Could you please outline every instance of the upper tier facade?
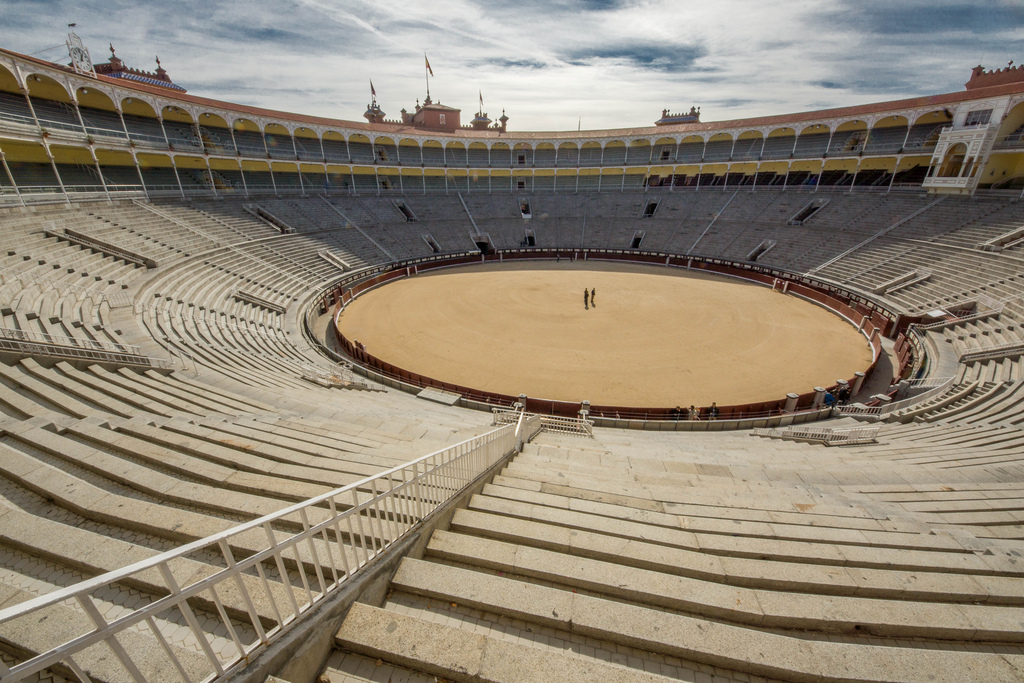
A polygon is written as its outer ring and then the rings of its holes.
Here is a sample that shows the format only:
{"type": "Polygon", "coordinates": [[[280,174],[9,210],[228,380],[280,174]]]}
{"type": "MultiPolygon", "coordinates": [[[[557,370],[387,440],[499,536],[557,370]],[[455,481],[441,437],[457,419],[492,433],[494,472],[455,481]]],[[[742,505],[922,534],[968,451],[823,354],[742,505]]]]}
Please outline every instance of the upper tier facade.
{"type": "Polygon", "coordinates": [[[350,192],[559,191],[702,188],[741,185],[890,190],[896,187],[921,187],[940,192],[1019,189],[1024,180],[1024,82],[1014,82],[925,97],[768,117],[595,131],[517,132],[463,129],[442,133],[396,124],[346,121],[275,111],[204,98],[145,84],[86,74],[0,49],[0,202],[11,203],[92,196],[229,195],[350,192]]]}

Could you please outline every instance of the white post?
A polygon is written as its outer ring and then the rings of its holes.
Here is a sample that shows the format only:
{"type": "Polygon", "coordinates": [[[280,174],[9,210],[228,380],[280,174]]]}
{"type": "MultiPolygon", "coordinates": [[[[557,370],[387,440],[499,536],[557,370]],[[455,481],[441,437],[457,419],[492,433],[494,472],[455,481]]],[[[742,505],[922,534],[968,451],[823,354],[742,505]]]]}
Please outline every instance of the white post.
{"type": "Polygon", "coordinates": [[[818,408],[824,403],[824,399],[826,392],[825,388],[818,386],[820,387],[814,387],[815,395],[813,401],[812,408],[818,408]]]}
{"type": "Polygon", "coordinates": [[[851,389],[851,395],[856,395],[860,391],[865,379],[866,375],[863,371],[859,371],[854,373],[856,378],[853,386],[851,389]]]}
{"type": "Polygon", "coordinates": [[[784,408],[784,413],[791,413],[795,411],[797,406],[797,402],[799,398],[799,395],[795,393],[788,393],[786,402],[784,408]]]}

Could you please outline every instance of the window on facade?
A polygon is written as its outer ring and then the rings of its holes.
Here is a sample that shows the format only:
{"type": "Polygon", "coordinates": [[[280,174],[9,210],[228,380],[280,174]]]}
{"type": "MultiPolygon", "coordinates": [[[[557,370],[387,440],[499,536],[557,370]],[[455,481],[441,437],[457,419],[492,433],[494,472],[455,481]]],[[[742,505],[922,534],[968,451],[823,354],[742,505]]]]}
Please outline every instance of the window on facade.
{"type": "Polygon", "coordinates": [[[983,110],[977,110],[969,112],[965,120],[965,126],[969,126],[984,125],[989,123],[991,118],[992,109],[987,109],[983,110]]]}
{"type": "Polygon", "coordinates": [[[445,125],[446,120],[445,119],[445,114],[439,114],[439,122],[441,125],[445,125]]]}

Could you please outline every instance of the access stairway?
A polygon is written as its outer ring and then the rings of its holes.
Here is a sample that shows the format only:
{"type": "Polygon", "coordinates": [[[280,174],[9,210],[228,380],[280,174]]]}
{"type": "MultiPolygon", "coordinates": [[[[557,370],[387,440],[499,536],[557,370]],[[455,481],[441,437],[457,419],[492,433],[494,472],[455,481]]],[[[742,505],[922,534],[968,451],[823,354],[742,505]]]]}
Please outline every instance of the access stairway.
{"type": "MultiPolygon", "coordinates": [[[[337,634],[336,647],[324,673],[334,682],[372,680],[541,681],[771,680],[806,681],[900,680],[907,681],[1020,680],[1024,673],[1024,634],[1020,627],[1024,571],[1017,558],[1021,542],[975,538],[966,527],[949,529],[896,502],[879,502],[876,490],[801,483],[799,457],[777,466],[765,455],[761,480],[738,479],[735,467],[708,464],[703,457],[643,458],[589,440],[584,446],[563,436],[542,434],[431,537],[422,557],[403,558],[382,606],[355,603],[337,634]]],[[[801,444],[770,442],[765,448],[799,449],[837,477],[857,481],[860,455],[801,444]]],[[[742,435],[721,435],[723,453],[740,446],[742,435]]]]}

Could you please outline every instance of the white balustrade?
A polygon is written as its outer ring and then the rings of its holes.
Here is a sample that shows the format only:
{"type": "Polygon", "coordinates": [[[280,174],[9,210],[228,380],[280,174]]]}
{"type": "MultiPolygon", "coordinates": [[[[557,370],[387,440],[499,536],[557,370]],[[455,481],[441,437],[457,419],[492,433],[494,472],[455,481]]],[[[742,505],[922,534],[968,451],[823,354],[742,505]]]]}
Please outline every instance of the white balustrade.
{"type": "Polygon", "coordinates": [[[69,640],[9,667],[0,661],[0,683],[26,680],[54,667],[80,673],[98,660],[83,651],[93,647],[109,648],[98,665],[123,669],[117,674],[141,683],[172,667],[187,681],[213,682],[226,679],[294,627],[367,565],[401,540],[421,522],[540,430],[540,417],[517,413],[516,422],[220,533],[120,569],[0,610],[0,634],[36,627],[59,609],[76,609],[86,615],[89,626],[69,635],[70,623],[57,630],[69,640]],[[112,586],[162,584],[164,593],[131,609],[115,610],[109,619],[98,608],[102,593],[112,586]],[[193,642],[189,651],[171,643],[156,625],[170,614],[190,630],[193,642]],[[181,565],[202,554],[211,572],[180,586],[181,565]],[[234,646],[215,651],[211,644],[214,630],[226,632],[234,646]],[[201,620],[196,617],[195,608],[205,607],[201,620]]]}

